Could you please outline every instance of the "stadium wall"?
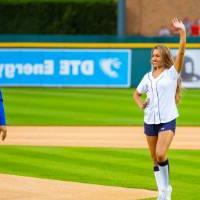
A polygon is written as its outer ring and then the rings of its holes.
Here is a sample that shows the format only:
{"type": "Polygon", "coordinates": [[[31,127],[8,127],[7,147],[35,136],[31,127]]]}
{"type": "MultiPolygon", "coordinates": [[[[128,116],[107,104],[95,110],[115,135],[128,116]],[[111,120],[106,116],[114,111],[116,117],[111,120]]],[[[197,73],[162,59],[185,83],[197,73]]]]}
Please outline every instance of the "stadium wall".
{"type": "MultiPolygon", "coordinates": [[[[157,37],[130,37],[122,38],[111,36],[80,36],[80,37],[57,35],[58,36],[50,36],[36,35],[32,36],[28,35],[2,35],[0,38],[0,46],[2,54],[5,50],[9,52],[15,49],[26,51],[26,49],[34,49],[36,50],[41,49],[54,50],[61,51],[61,55],[63,53],[62,51],[77,50],[86,51],[86,53],[89,49],[98,50],[104,50],[104,55],[107,57],[109,51],[113,55],[111,51],[114,50],[123,50],[130,51],[130,60],[131,70],[126,72],[130,74],[130,83],[127,82],[121,85],[114,85],[114,87],[120,87],[123,85],[123,87],[135,87],[139,82],[144,74],[151,69],[150,62],[151,48],[157,44],[161,42],[166,44],[169,48],[176,49],[178,46],[178,38],[176,37],[165,38],[157,37]]],[[[188,48],[198,50],[200,47],[199,42],[200,38],[188,38],[188,48]]],[[[112,83],[104,84],[99,86],[109,87],[113,87],[112,83]]],[[[51,85],[54,86],[71,86],[66,84],[63,85],[58,83],[58,85],[51,85]]],[[[21,79],[18,79],[19,83],[17,86],[20,86],[21,79]]],[[[100,79],[103,77],[96,77],[93,79],[100,79]]],[[[6,55],[9,57],[14,57],[12,56],[6,55]]],[[[125,57],[124,60],[129,59],[125,57]]],[[[109,81],[105,79],[106,83],[109,81]]],[[[123,64],[128,65],[126,62],[123,64]]],[[[80,86],[79,84],[74,86],[80,86]]],[[[93,85],[87,85],[89,87],[93,85]]],[[[197,53],[195,55],[199,56],[197,53]]],[[[36,57],[39,55],[35,55],[36,57]]],[[[48,86],[48,84],[45,85],[48,86]]]]}
{"type": "Polygon", "coordinates": [[[158,0],[160,1],[154,0],[126,0],[126,7],[127,15],[126,19],[127,25],[127,33],[130,35],[136,34],[149,35],[147,36],[157,35],[159,30],[161,26],[165,25],[169,25],[169,23],[173,17],[180,17],[178,18],[182,19],[185,17],[189,17],[192,21],[199,19],[199,13],[200,1],[196,0],[180,0],[174,1],[158,0]]]}

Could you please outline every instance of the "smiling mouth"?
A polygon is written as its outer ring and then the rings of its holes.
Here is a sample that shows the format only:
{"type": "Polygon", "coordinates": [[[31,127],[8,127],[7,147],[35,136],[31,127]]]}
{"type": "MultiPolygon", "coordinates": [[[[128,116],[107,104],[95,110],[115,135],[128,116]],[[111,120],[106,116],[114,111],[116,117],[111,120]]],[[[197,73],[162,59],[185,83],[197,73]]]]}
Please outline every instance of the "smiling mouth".
{"type": "Polygon", "coordinates": [[[158,64],[158,62],[152,62],[153,66],[155,64],[158,64]]]}

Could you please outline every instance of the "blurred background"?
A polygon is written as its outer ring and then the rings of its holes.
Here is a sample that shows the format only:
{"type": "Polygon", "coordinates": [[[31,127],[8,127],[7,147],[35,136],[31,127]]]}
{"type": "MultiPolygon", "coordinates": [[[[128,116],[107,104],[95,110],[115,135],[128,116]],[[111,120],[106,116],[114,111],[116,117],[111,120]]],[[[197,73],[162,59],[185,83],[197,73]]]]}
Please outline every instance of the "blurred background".
{"type": "Polygon", "coordinates": [[[199,62],[200,52],[200,17],[199,12],[200,2],[196,0],[186,0],[169,2],[164,0],[156,1],[150,0],[43,0],[0,0],[0,86],[3,92],[8,124],[13,125],[114,125],[142,125],[142,114],[132,100],[132,93],[145,73],[151,69],[150,60],[152,47],[159,43],[163,43],[170,47],[174,56],[178,47],[179,37],[172,31],[170,23],[172,18],[176,16],[184,21],[187,31],[187,49],[183,69],[181,74],[183,81],[183,99],[180,111],[183,117],[178,121],[179,125],[200,125],[200,117],[195,108],[199,106],[200,70],[199,62]],[[186,119],[191,114],[191,120],[186,119]]]}
{"type": "MultiPolygon", "coordinates": [[[[176,138],[181,144],[181,148],[185,148],[184,143],[189,144],[194,150],[171,150],[170,155],[173,189],[173,200],[198,200],[200,188],[199,183],[199,138],[200,116],[199,112],[200,104],[200,30],[199,26],[200,20],[200,0],[194,0],[85,0],[0,0],[0,87],[2,92],[8,127],[8,137],[5,142],[0,144],[0,173],[37,177],[42,178],[134,188],[156,189],[151,167],[151,159],[146,149],[125,148],[96,148],[93,138],[100,144],[107,144],[110,140],[117,144],[135,141],[141,142],[137,136],[143,128],[143,113],[136,105],[133,100],[133,93],[139,82],[146,72],[151,70],[151,49],[156,45],[162,43],[170,48],[174,57],[179,46],[179,38],[172,30],[170,24],[172,18],[176,16],[184,21],[187,31],[187,46],[184,65],[181,74],[183,82],[182,99],[178,106],[180,116],[177,120],[177,125],[185,127],[178,130],[176,138]],[[78,142],[76,147],[57,147],[56,138],[63,142],[90,141],[95,148],[78,147],[82,142],[78,142]],[[127,128],[130,130],[131,140],[126,140],[127,128]],[[110,126],[115,126],[112,137],[110,126]],[[27,146],[36,141],[38,142],[36,146],[27,146]],[[16,145],[11,142],[22,141],[22,143],[16,145]],[[65,136],[71,135],[72,139],[66,139],[65,136]],[[89,128],[90,132],[86,133],[85,128],[89,128]],[[55,145],[50,147],[48,141],[55,145]],[[187,133],[183,134],[182,129],[187,133]]],[[[10,187],[3,187],[1,180],[1,198],[7,188],[9,195],[13,193],[13,186],[22,184],[9,184],[10,187]]],[[[18,200],[22,194],[28,187],[22,188],[23,192],[15,192],[18,200]]],[[[41,192],[37,192],[37,197],[32,199],[38,199],[41,192]]],[[[48,195],[52,194],[48,187],[48,195]]],[[[27,192],[25,197],[21,196],[21,199],[27,198],[27,192]]],[[[5,198],[10,198],[6,194],[5,198]]]]}

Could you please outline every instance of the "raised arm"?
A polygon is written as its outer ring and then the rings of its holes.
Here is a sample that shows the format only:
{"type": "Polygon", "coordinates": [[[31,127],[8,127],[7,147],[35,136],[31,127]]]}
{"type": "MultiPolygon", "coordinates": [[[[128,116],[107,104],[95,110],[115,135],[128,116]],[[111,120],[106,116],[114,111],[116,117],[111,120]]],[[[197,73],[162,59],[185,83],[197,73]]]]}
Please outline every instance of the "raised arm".
{"type": "Polygon", "coordinates": [[[178,32],[180,36],[180,43],[178,51],[176,56],[175,63],[176,64],[174,64],[177,71],[178,72],[180,72],[182,68],[184,60],[184,56],[186,44],[186,32],[185,27],[181,20],[180,20],[176,18],[175,17],[172,21],[172,25],[177,32],[178,30],[178,32]]]}

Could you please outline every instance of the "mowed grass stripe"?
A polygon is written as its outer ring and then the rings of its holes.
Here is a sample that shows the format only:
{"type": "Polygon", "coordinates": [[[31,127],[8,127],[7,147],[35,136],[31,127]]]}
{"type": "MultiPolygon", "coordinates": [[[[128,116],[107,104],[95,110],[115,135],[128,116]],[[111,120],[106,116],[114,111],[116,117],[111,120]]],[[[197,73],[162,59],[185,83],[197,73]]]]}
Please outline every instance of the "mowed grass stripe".
{"type": "Polygon", "coordinates": [[[33,169],[33,175],[38,169],[39,175],[48,178],[56,178],[52,171],[57,174],[57,171],[63,175],[62,178],[56,175],[57,179],[79,181],[88,182],[88,179],[94,183],[98,183],[100,181],[103,185],[106,179],[112,186],[114,181],[116,185],[119,184],[118,175],[122,176],[120,177],[122,185],[125,180],[126,179],[122,177],[132,176],[133,170],[139,172],[135,176],[139,178],[141,173],[148,174],[146,169],[138,164],[138,166],[136,165],[130,166],[126,164],[131,159],[134,163],[135,159],[131,158],[127,159],[123,159],[125,162],[119,162],[122,160],[116,160],[108,156],[103,155],[98,152],[98,157],[94,153],[91,160],[91,155],[89,155],[89,151],[85,156],[84,153],[69,151],[61,149],[57,149],[57,153],[53,152],[52,154],[46,153],[42,157],[38,151],[29,150],[29,149],[21,149],[17,151],[13,150],[7,151],[8,152],[2,151],[2,159],[8,158],[9,162],[5,161],[4,165],[2,164],[1,166],[11,165],[16,167],[17,170],[25,168],[29,168],[31,173],[33,169]],[[13,159],[16,155],[19,159],[13,159]],[[13,164],[10,163],[10,160],[13,160],[13,164]],[[44,168],[41,172],[41,165],[44,168]],[[112,173],[109,172],[112,168],[112,173]],[[116,161],[118,164],[116,166],[116,161]]]}
{"type": "MultiPolygon", "coordinates": [[[[101,90],[102,93],[98,95],[94,92],[97,90],[92,90],[89,94],[88,90],[82,89],[73,90],[61,89],[50,89],[50,93],[48,89],[44,89],[45,93],[43,94],[41,90],[37,88],[33,89],[34,95],[31,95],[30,89],[22,88],[22,93],[17,95],[15,89],[14,91],[10,90],[8,94],[11,101],[4,99],[7,104],[6,109],[9,117],[9,108],[19,116],[23,117],[20,121],[19,117],[16,122],[26,123],[30,119],[25,116],[20,115],[20,112],[29,115],[33,114],[33,120],[38,113],[37,119],[39,123],[49,124],[56,125],[56,124],[63,125],[78,124],[83,125],[86,123],[91,124],[95,122],[97,126],[99,122],[105,124],[112,124],[116,117],[114,114],[116,111],[125,118],[130,118],[130,116],[127,117],[127,111],[123,106],[119,107],[119,103],[113,104],[113,96],[110,95],[111,99],[109,101],[109,91],[107,90],[101,90]],[[63,98],[58,98],[60,97],[54,94],[62,94],[63,98]],[[26,106],[24,106],[24,102],[25,103],[23,99],[26,99],[26,106]],[[84,98],[80,97],[80,94],[84,95],[85,94],[84,98]],[[42,112],[38,112],[40,107],[42,112]],[[65,90],[66,94],[63,92],[65,90]],[[29,94],[27,96],[26,92],[29,94]],[[70,94],[73,93],[73,96],[70,94]],[[14,92],[14,94],[11,93],[14,92]]],[[[120,100],[124,102],[125,96],[128,101],[130,100],[124,94],[120,100]]],[[[29,123],[34,125],[34,120],[29,123]]],[[[117,119],[116,124],[121,122],[117,119]]],[[[122,105],[127,105],[127,103],[123,103],[122,105]]]]}
{"type": "MultiPolygon", "coordinates": [[[[0,173],[4,173],[29,176],[62,180],[99,184],[136,188],[156,189],[150,157],[147,150],[137,149],[104,148],[62,147],[37,147],[15,146],[0,146],[0,173]]],[[[200,178],[200,170],[198,166],[200,165],[199,155],[200,151],[170,150],[171,178],[174,188],[173,199],[199,199],[199,193],[196,192],[200,190],[199,180],[200,178]]]]}
{"type": "MultiPolygon", "coordinates": [[[[133,89],[102,89],[98,88],[94,89],[68,88],[3,88],[4,101],[5,105],[7,120],[8,124],[13,125],[143,125],[143,113],[133,101],[132,95],[133,93],[133,89]]],[[[179,106],[180,113],[180,117],[177,122],[178,125],[200,125],[200,117],[198,108],[200,107],[200,94],[199,90],[188,90],[188,89],[183,92],[183,98],[179,106]]]]}

